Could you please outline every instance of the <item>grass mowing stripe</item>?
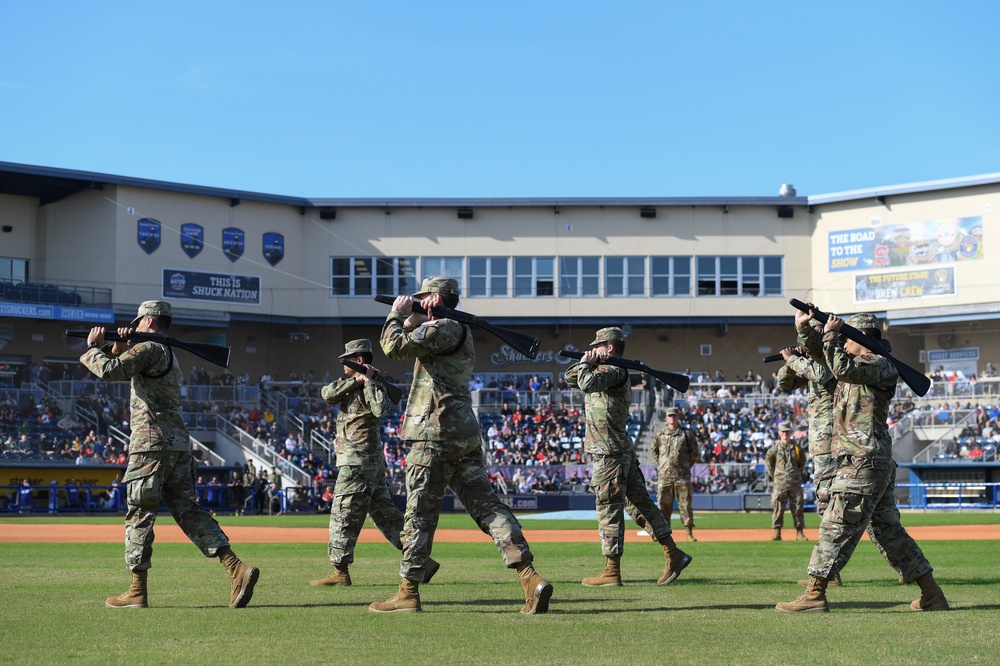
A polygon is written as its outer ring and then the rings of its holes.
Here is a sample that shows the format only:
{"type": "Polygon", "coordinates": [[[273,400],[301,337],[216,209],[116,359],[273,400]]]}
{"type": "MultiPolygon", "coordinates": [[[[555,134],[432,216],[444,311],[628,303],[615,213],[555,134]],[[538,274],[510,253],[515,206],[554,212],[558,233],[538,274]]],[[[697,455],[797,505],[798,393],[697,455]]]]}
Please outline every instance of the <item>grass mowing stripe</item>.
{"type": "Polygon", "coordinates": [[[307,582],[329,571],[323,546],[312,544],[240,544],[237,553],[264,571],[250,608],[228,610],[229,585],[222,566],[186,544],[157,544],[150,576],[150,610],[103,609],[103,599],[124,590],[128,580],[120,544],[0,544],[0,637],[7,663],[119,662],[124,661],[156,663],[245,662],[476,664],[511,661],[521,664],[659,663],[668,659],[691,664],[760,664],[826,662],[835,654],[837,663],[964,663],[995,658],[997,564],[993,542],[936,541],[922,544],[955,611],[944,613],[914,613],[907,609],[918,588],[898,585],[896,577],[871,545],[862,542],[844,573],[845,587],[829,590],[832,613],[803,616],[775,613],[772,605],[801,593],[794,581],[804,575],[812,543],[702,543],[683,546],[696,558],[677,583],[662,588],[653,584],[662,569],[662,551],[654,544],[629,544],[623,562],[624,588],[584,588],[579,580],[600,570],[603,564],[597,545],[541,543],[534,546],[538,568],[556,586],[550,614],[531,617],[520,616],[521,588],[491,545],[439,543],[433,553],[443,566],[434,582],[422,587],[424,614],[373,615],[366,604],[392,595],[398,582],[399,553],[386,544],[359,545],[350,588],[313,588],[307,582]]]}

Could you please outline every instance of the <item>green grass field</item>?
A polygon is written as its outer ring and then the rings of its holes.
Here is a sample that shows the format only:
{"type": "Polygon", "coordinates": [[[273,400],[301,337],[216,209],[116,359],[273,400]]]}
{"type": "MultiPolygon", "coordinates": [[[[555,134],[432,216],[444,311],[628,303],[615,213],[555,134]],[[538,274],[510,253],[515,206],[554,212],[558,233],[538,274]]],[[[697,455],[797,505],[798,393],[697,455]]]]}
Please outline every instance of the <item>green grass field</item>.
{"type": "MultiPolygon", "coordinates": [[[[108,662],[158,663],[545,664],[620,664],[676,662],[684,664],[935,663],[997,662],[1000,620],[997,584],[1000,574],[995,541],[925,541],[922,545],[954,610],[946,613],[912,613],[907,604],[919,594],[916,586],[902,586],[869,542],[863,542],[843,574],[846,587],[830,589],[831,613],[800,616],[773,612],[774,603],[798,596],[812,543],[783,542],[685,544],[695,561],[674,585],[659,588],[654,582],[662,569],[662,552],[656,544],[629,544],[623,561],[624,588],[584,588],[579,579],[598,572],[603,564],[597,544],[533,543],[537,567],[556,587],[548,615],[520,616],[521,587],[490,544],[436,544],[434,554],[443,566],[435,581],[421,588],[423,614],[377,615],[367,612],[368,603],[390,597],[398,582],[398,553],[386,544],[359,544],[351,588],[313,588],[307,582],[329,572],[323,544],[234,544],[239,555],[263,570],[250,608],[228,609],[229,585],[223,568],[188,544],[157,544],[150,579],[149,610],[104,609],[103,600],[127,587],[121,544],[0,544],[0,637],[5,663],[108,662]]],[[[999,522],[997,514],[906,514],[904,525],[933,524],[999,522]]],[[[707,514],[703,527],[767,527],[763,515],[707,514]]],[[[267,524],[325,525],[325,516],[266,518],[222,518],[223,525],[252,521],[267,524]]],[[[527,521],[526,528],[595,527],[591,522],[527,521]]],[[[441,526],[474,528],[467,516],[445,516],[441,526]]]]}

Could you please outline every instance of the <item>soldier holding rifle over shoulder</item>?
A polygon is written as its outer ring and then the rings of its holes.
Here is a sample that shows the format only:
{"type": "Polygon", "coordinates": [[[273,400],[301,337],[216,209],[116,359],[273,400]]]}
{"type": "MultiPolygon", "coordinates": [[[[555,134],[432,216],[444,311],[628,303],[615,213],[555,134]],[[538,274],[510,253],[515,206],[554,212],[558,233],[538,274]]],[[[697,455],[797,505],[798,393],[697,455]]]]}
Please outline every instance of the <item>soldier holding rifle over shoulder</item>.
{"type": "MultiPolygon", "coordinates": [[[[380,439],[380,420],[389,412],[392,402],[384,385],[378,379],[378,370],[371,364],[373,360],[372,342],[366,338],[347,342],[339,360],[362,364],[366,372],[361,372],[344,365],[344,377],[323,387],[320,394],[328,404],[340,406],[336,421],[336,453],[337,477],[330,513],[328,557],[335,570],[328,576],[310,583],[315,586],[348,586],[352,584],[349,568],[354,559],[354,550],[366,517],[370,515],[375,525],[396,549],[403,550],[400,534],[403,527],[403,516],[394,503],[387,481],[387,469],[380,439]]],[[[429,558],[423,581],[428,582],[441,565],[429,558]]]]}
{"type": "MultiPolygon", "coordinates": [[[[241,608],[250,602],[260,571],[240,561],[230,548],[229,540],[210,513],[199,506],[194,484],[196,464],[191,454],[191,440],[180,411],[180,383],[183,375],[170,346],[154,342],[141,342],[131,345],[122,340],[106,348],[104,328],[94,327],[87,338],[89,347],[80,360],[95,375],[107,381],[131,381],[131,429],[128,466],[122,481],[127,485],[126,542],[126,565],[132,576],[130,588],[121,595],[107,599],[105,605],[112,608],[146,608],[148,604],[147,581],[154,539],[153,528],[161,500],[168,507],[177,524],[206,557],[218,557],[231,577],[230,607],[241,608]]],[[[153,300],[143,302],[130,326],[117,329],[124,341],[134,331],[142,333],[166,333],[172,321],[172,308],[166,301],[153,300]]]]}
{"type": "Polygon", "coordinates": [[[625,529],[624,514],[626,508],[637,523],[662,545],[666,558],[664,573],[656,582],[660,585],[670,584],[693,559],[676,546],[668,521],[650,498],[626,423],[632,401],[628,370],[605,363],[613,356],[621,356],[624,350],[624,336],[621,328],[609,327],[598,331],[589,351],[565,373],[567,384],[585,391],[585,449],[594,458],[591,485],[595,492],[602,552],[606,559],[605,569],[598,576],[584,578],[582,584],[586,586],[622,586],[620,563],[624,546],[625,529]]]}
{"type": "Polygon", "coordinates": [[[425,577],[446,486],[450,487],[483,532],[491,536],[507,566],[516,570],[524,592],[523,614],[546,613],[553,588],[532,566],[533,556],[517,519],[495,493],[485,467],[481,429],[472,407],[469,386],[476,357],[470,327],[454,320],[434,318],[434,307],[456,308],[459,298],[458,282],[451,277],[424,278],[420,291],[412,296],[397,296],[381,333],[381,347],[390,359],[415,359],[414,374],[401,434],[411,447],[406,459],[407,502],[402,538],[404,545],[400,573],[402,579],[397,593],[386,601],[370,604],[372,612],[420,612],[419,584],[425,577]],[[413,313],[413,301],[418,301],[428,315],[413,313]]]}
{"type": "Polygon", "coordinates": [[[913,610],[947,610],[950,606],[932,574],[933,569],[917,544],[902,526],[894,495],[894,479],[897,466],[892,457],[891,440],[886,422],[889,405],[894,395],[899,371],[887,358],[851,339],[840,340],[840,328],[845,323],[876,340],[881,340],[881,326],[877,317],[870,313],[855,314],[845,321],[830,313],[821,334],[809,326],[814,311],[796,313],[795,320],[800,343],[814,356],[822,356],[838,383],[834,394],[832,452],[837,464],[837,473],[830,487],[830,503],[822,518],[819,539],[813,551],[808,570],[810,578],[806,591],[793,601],[778,603],[775,610],[786,612],[828,612],[826,589],[830,581],[847,563],[870,521],[871,534],[878,541],[891,565],[903,574],[907,581],[917,581],[922,595],[910,605],[913,610]]]}

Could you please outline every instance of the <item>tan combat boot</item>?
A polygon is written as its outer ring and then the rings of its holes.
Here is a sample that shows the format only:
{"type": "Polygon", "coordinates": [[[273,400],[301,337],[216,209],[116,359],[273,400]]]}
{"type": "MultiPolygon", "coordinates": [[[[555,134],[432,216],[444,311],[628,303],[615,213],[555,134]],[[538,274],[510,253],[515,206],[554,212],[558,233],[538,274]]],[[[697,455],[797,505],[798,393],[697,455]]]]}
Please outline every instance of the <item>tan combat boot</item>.
{"type": "Polygon", "coordinates": [[[542,614],[547,612],[553,589],[552,585],[535,571],[531,563],[516,564],[517,573],[525,595],[525,606],[519,611],[523,614],[542,614]]]}
{"type": "MultiPolygon", "coordinates": [[[[828,578],[828,587],[838,586],[842,586],[842,582],[841,577],[839,572],[828,578]]],[[[798,581],[798,585],[807,585],[810,583],[810,579],[804,579],[798,581]]]]}
{"type": "Polygon", "coordinates": [[[773,535],[771,538],[772,541],[780,541],[782,540],[781,533],[781,529],[783,528],[777,527],[775,528],[774,529],[773,535]]]}
{"type": "Polygon", "coordinates": [[[225,567],[231,579],[231,596],[229,608],[242,608],[248,605],[252,597],[255,586],[259,578],[260,572],[257,568],[243,563],[233,552],[229,547],[218,552],[218,556],[225,567]]]}
{"type": "Polygon", "coordinates": [[[693,534],[693,526],[688,526],[686,529],[687,535],[687,539],[686,537],[687,542],[698,542],[697,538],[693,534]]]}
{"type": "Polygon", "coordinates": [[[419,582],[412,580],[403,578],[396,594],[384,602],[378,602],[372,603],[369,607],[370,611],[378,613],[409,612],[419,612],[422,610],[419,596],[419,582]]]}
{"type": "Polygon", "coordinates": [[[933,574],[929,572],[915,579],[921,590],[921,597],[911,603],[911,609],[921,611],[938,611],[949,610],[949,605],[945,597],[943,592],[934,579],[933,574]]]}
{"type": "Polygon", "coordinates": [[[809,541],[802,528],[798,528],[796,531],[796,541],[809,541]]]}
{"type": "Polygon", "coordinates": [[[679,549],[671,537],[667,536],[660,542],[663,547],[665,555],[665,566],[663,574],[657,581],[657,585],[667,585],[673,582],[690,563],[693,558],[679,549]]]}
{"type": "Polygon", "coordinates": [[[127,591],[118,596],[109,598],[105,601],[105,606],[111,608],[148,608],[147,581],[148,570],[132,571],[132,578],[130,587],[127,591]]]}
{"type": "Polygon", "coordinates": [[[425,566],[425,570],[424,577],[422,582],[426,584],[430,582],[433,576],[437,573],[440,568],[441,564],[428,556],[425,566]]]}
{"type": "Polygon", "coordinates": [[[595,577],[588,577],[583,579],[582,584],[589,587],[600,586],[623,586],[620,573],[620,565],[621,555],[607,558],[605,567],[602,573],[595,577]]]}
{"type": "Polygon", "coordinates": [[[347,564],[336,564],[334,567],[334,572],[324,578],[311,581],[309,585],[318,586],[351,586],[352,583],[347,564]]]}
{"type": "Polygon", "coordinates": [[[775,605],[775,610],[781,612],[828,612],[829,610],[825,593],[828,583],[827,579],[822,578],[812,577],[805,592],[794,600],[790,602],[781,602],[775,605]]]}

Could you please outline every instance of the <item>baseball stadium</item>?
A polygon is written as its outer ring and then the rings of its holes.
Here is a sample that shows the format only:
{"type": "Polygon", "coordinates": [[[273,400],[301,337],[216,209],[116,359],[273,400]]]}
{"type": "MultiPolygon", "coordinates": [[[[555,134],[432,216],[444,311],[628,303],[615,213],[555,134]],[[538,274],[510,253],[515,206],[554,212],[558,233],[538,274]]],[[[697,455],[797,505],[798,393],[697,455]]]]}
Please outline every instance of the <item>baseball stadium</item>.
{"type": "MultiPolygon", "coordinates": [[[[302,198],[0,161],[0,580],[3,642],[9,663],[99,662],[426,663],[797,663],[835,658],[846,664],[995,662],[997,505],[1000,480],[1000,308],[986,230],[998,226],[1000,173],[803,196],[789,183],[758,197],[538,198],[302,198]],[[473,350],[460,394],[475,416],[477,472],[520,527],[512,540],[463,494],[447,489],[432,510],[442,513],[425,544],[394,540],[373,513],[340,557],[338,469],[350,468],[341,423],[350,411],[331,398],[346,375],[390,398],[372,427],[389,510],[411,518],[407,495],[424,451],[412,440],[427,369],[388,343],[394,334],[422,339],[426,326],[409,327],[410,307],[437,295],[430,325],[464,331],[455,349],[473,350]],[[874,429],[891,439],[891,458],[875,461],[920,563],[893,550],[885,516],[866,514],[855,530],[870,529],[856,550],[830,560],[840,585],[829,587],[821,565],[833,509],[815,447],[811,392],[782,383],[782,368],[808,356],[809,324],[830,349],[865,343],[892,381],[874,429]],[[131,522],[142,481],[130,464],[150,426],[135,397],[142,381],[117,375],[114,357],[154,347],[168,357],[164,370],[179,377],[179,425],[198,511],[225,534],[214,543],[164,496],[144,526],[131,522]],[[626,500],[624,530],[597,529],[608,495],[591,448],[597,408],[584,379],[606,365],[618,370],[627,404],[621,423],[643,492],[626,500]],[[660,434],[678,424],[693,443],[685,478],[689,495],[663,503],[660,434]],[[800,508],[789,519],[767,452],[786,443],[795,450],[800,508]],[[424,567],[415,606],[402,606],[400,555],[431,546],[437,568],[424,567]],[[677,543],[650,521],[633,522],[636,497],[660,507],[677,543]],[[523,564],[549,586],[543,603],[533,602],[523,564]],[[104,598],[128,585],[142,571],[142,595],[104,598]],[[863,649],[844,653],[844,636],[869,635],[863,649]],[[822,579],[823,605],[803,606],[822,579]],[[227,556],[243,558],[241,589],[227,556]],[[618,358],[594,354],[607,342],[618,358]],[[136,530],[150,532],[136,553],[136,530]]],[[[865,495],[857,484],[838,490],[833,496],[865,495]]]]}

